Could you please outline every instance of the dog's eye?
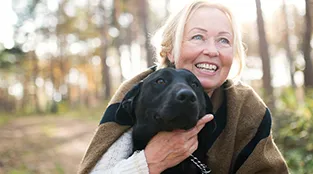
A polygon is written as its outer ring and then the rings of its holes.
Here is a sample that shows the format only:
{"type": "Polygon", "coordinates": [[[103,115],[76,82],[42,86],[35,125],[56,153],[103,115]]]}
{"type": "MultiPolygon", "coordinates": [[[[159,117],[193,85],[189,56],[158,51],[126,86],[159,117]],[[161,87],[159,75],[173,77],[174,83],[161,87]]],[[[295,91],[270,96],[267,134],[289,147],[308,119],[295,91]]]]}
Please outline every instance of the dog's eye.
{"type": "Polygon", "coordinates": [[[165,80],[161,78],[160,78],[156,80],[156,83],[159,84],[165,84],[165,80]]]}
{"type": "Polygon", "coordinates": [[[192,82],[191,85],[194,89],[195,88],[199,87],[199,84],[196,82],[192,82]]]}

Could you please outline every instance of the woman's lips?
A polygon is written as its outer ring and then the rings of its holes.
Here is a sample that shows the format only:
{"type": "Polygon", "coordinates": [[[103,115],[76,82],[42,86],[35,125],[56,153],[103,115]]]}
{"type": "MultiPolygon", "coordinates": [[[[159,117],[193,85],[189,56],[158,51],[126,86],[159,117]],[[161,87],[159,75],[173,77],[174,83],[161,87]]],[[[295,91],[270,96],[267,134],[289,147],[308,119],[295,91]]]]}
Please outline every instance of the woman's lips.
{"type": "Polygon", "coordinates": [[[197,63],[195,66],[196,68],[202,70],[212,73],[216,72],[218,70],[218,66],[216,64],[208,63],[197,63]]]}

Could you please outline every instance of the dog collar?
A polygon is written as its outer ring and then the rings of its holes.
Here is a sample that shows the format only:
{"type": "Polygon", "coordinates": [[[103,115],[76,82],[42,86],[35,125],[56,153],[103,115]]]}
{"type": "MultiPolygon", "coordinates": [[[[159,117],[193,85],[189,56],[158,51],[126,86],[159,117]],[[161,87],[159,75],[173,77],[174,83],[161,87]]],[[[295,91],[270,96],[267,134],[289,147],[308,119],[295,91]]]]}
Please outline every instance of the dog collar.
{"type": "Polygon", "coordinates": [[[198,158],[191,154],[190,157],[191,162],[195,164],[201,171],[202,174],[207,174],[211,173],[211,169],[208,168],[207,165],[203,164],[198,158]]]}

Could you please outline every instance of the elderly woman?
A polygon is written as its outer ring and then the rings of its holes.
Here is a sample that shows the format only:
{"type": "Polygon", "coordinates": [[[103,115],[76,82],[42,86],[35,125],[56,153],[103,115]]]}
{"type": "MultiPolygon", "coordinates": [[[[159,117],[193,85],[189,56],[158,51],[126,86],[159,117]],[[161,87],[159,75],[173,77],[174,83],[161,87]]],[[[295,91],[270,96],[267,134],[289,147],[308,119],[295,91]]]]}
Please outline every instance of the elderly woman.
{"type": "MultiPolygon", "coordinates": [[[[272,138],[271,129],[271,115],[269,110],[262,100],[251,87],[244,85],[237,80],[241,73],[244,66],[244,52],[240,32],[235,19],[229,9],[222,5],[203,1],[197,1],[189,4],[175,14],[171,16],[156,34],[161,42],[155,45],[159,54],[158,59],[159,63],[157,69],[173,65],[178,69],[182,68],[187,69],[194,73],[211,99],[213,104],[216,129],[211,137],[207,137],[211,144],[207,152],[207,164],[213,173],[219,174],[240,173],[246,174],[259,173],[277,174],[288,173],[287,166],[272,138]],[[238,68],[235,77],[230,77],[231,68],[238,68]]],[[[103,118],[80,166],[79,173],[141,173],[150,174],[159,173],[180,163],[197,149],[197,134],[207,123],[213,119],[213,115],[205,115],[194,128],[184,131],[161,132],[153,137],[144,150],[132,153],[131,125],[121,125],[113,120],[107,120],[103,118]]],[[[130,88],[156,69],[150,68],[122,84],[111,100],[104,117],[114,113],[116,107],[130,88]]]]}

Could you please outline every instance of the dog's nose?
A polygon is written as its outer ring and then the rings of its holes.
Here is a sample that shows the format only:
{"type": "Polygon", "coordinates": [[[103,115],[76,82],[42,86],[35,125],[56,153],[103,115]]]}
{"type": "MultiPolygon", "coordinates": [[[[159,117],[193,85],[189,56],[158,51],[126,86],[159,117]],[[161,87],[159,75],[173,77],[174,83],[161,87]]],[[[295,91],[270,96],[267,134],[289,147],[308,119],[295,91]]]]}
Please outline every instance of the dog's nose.
{"type": "Polygon", "coordinates": [[[176,99],[181,102],[194,102],[196,101],[196,97],[193,91],[185,89],[180,89],[182,90],[179,90],[176,96],[176,99]]]}

